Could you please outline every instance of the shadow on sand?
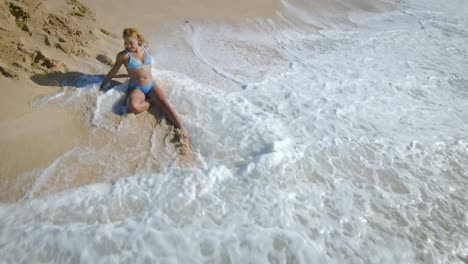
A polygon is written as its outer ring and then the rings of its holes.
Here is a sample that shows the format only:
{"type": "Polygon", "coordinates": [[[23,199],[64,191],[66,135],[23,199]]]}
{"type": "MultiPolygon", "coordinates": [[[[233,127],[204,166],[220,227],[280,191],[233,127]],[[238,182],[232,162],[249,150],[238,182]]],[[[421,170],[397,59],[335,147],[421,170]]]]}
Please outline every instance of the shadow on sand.
{"type": "MultiPolygon", "coordinates": [[[[106,75],[102,74],[92,75],[94,74],[87,74],[80,72],[66,72],[64,73],[58,72],[54,73],[50,73],[40,74],[33,75],[30,79],[35,83],[41,86],[59,86],[57,87],[69,86],[73,87],[80,88],[86,87],[92,84],[100,84],[106,75]]],[[[107,90],[117,85],[123,84],[122,82],[114,80],[110,80],[107,90]]],[[[128,74],[119,74],[113,78],[128,78],[128,74]]]]}

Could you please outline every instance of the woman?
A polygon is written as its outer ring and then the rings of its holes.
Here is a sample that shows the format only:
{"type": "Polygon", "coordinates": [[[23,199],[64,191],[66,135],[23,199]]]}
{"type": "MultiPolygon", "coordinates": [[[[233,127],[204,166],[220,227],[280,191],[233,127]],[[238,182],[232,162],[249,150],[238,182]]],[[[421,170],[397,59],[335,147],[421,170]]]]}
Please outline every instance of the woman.
{"type": "Polygon", "coordinates": [[[169,104],[161,88],[156,85],[151,73],[151,68],[152,56],[148,53],[148,49],[144,44],[146,43],[144,37],[134,28],[126,28],[123,32],[125,50],[120,52],[116,58],[115,64],[106,76],[100,86],[100,90],[103,90],[104,86],[112,79],[119,70],[122,64],[125,66],[130,77],[129,86],[129,100],[128,111],[137,114],[149,110],[150,104],[145,100],[149,98],[150,102],[161,110],[167,117],[181,132],[180,138],[181,142],[188,146],[189,144],[187,132],[183,126],[178,116],[169,104]]]}

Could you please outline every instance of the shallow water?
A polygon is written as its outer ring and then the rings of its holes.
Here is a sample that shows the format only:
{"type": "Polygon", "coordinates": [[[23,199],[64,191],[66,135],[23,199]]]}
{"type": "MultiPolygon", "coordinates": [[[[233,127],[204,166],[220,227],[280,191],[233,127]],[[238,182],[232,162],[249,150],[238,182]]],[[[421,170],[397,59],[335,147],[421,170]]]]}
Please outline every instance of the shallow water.
{"type": "MultiPolygon", "coordinates": [[[[36,105],[56,103],[68,109],[78,109],[84,103],[90,105],[84,111],[84,122],[106,133],[106,140],[100,140],[98,146],[78,147],[69,151],[40,173],[26,197],[17,203],[0,205],[0,253],[3,263],[53,262],[58,263],[285,263],[463,263],[468,261],[467,195],[468,179],[468,25],[466,4],[459,0],[447,4],[429,3],[423,6],[411,2],[401,3],[391,12],[349,14],[348,24],[333,24],[318,31],[308,30],[287,19],[295,13],[283,15],[284,22],[256,21],[241,30],[226,25],[192,24],[183,29],[186,52],[194,55],[179,66],[165,62],[153,70],[159,84],[166,90],[168,98],[180,114],[192,138],[194,162],[188,165],[179,158],[170,140],[170,127],[164,122],[157,124],[152,115],[120,116],[125,110],[125,83],[106,93],[98,95],[96,83],[82,88],[65,87],[61,92],[35,101],[36,105]],[[92,173],[97,183],[40,196],[65,182],[82,177],[92,173]]],[[[296,19],[306,22],[302,12],[296,19]]]]}

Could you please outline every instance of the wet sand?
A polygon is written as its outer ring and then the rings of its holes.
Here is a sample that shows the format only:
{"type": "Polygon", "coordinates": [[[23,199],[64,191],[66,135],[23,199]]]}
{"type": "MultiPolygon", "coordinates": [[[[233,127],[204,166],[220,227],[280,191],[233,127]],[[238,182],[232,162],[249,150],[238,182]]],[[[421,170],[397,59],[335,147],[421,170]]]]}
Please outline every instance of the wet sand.
{"type": "Polygon", "coordinates": [[[2,108],[0,116],[0,129],[2,133],[0,140],[0,156],[2,163],[0,170],[0,201],[11,201],[19,199],[29,187],[32,182],[26,182],[19,176],[24,173],[45,167],[61,154],[79,143],[88,132],[84,125],[82,119],[79,115],[67,112],[55,105],[50,105],[34,109],[30,108],[29,101],[38,96],[50,92],[51,88],[40,88],[29,81],[21,80],[14,81],[10,80],[0,80],[0,85],[3,95],[0,100],[0,104],[2,108]]]}

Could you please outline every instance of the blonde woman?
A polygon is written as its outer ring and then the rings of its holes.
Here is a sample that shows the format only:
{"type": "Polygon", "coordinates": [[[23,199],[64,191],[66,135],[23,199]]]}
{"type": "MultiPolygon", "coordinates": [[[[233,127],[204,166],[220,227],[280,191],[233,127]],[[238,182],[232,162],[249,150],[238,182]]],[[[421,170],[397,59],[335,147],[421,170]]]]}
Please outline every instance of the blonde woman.
{"type": "Polygon", "coordinates": [[[144,37],[134,28],[126,28],[123,32],[123,37],[125,50],[118,53],[114,65],[104,79],[100,86],[100,90],[103,90],[104,86],[112,79],[123,64],[126,68],[130,78],[129,85],[129,103],[128,108],[129,112],[137,114],[149,110],[150,104],[146,99],[161,110],[166,116],[181,132],[180,141],[188,146],[189,142],[187,132],[183,126],[178,116],[169,104],[161,88],[157,86],[151,72],[152,56],[149,54],[144,37]]]}

